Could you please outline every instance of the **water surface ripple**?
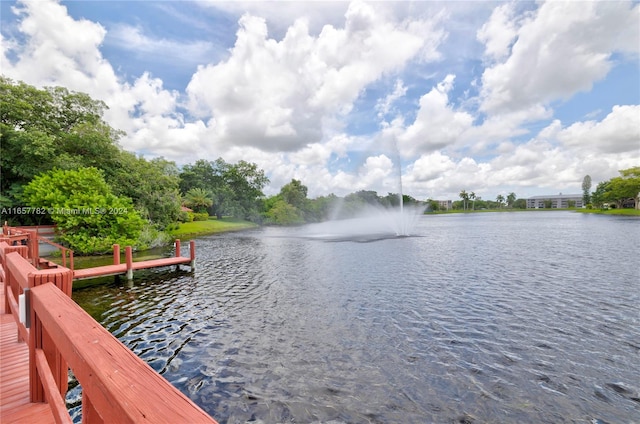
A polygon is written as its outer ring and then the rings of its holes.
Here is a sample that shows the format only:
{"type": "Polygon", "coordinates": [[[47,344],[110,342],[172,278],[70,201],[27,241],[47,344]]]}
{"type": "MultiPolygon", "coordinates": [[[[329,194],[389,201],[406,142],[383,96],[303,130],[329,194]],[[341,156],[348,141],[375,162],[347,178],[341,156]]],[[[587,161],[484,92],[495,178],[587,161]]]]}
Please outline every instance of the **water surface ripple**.
{"type": "Polygon", "coordinates": [[[136,279],[134,287],[108,286],[77,291],[74,297],[115,335],[221,423],[276,422],[418,423],[431,422],[504,423],[640,423],[640,285],[637,260],[640,256],[640,220],[556,212],[422,216],[413,237],[385,239],[367,243],[327,241],[298,237],[300,229],[267,229],[199,238],[196,272],[153,272],[136,279]]]}

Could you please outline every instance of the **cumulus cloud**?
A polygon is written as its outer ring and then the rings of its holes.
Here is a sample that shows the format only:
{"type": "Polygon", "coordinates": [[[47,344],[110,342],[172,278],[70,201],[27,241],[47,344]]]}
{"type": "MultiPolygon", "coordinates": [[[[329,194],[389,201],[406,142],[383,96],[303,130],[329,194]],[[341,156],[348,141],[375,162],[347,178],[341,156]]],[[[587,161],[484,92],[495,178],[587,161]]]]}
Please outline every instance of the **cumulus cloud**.
{"type": "Polygon", "coordinates": [[[512,17],[510,4],[499,7],[478,33],[478,38],[486,43],[486,54],[497,62],[485,70],[482,76],[482,110],[489,113],[497,113],[512,110],[528,108],[537,103],[545,103],[558,99],[566,99],[578,92],[589,90],[595,82],[604,78],[613,65],[611,57],[614,52],[637,54],[639,50],[638,42],[639,36],[640,4],[629,2],[558,2],[552,1],[541,4],[537,11],[524,19],[512,17]],[[509,51],[508,46],[516,39],[509,51]]]}
{"type": "Polygon", "coordinates": [[[581,149],[587,149],[601,153],[635,153],[636,157],[640,157],[640,105],[625,105],[623,106],[615,106],[609,114],[600,122],[593,121],[577,122],[558,132],[556,136],[564,145],[581,149]]]}
{"type": "Polygon", "coordinates": [[[485,55],[491,59],[496,61],[504,59],[509,55],[512,44],[517,36],[518,23],[514,20],[516,15],[514,3],[506,3],[495,8],[489,20],[477,31],[477,39],[485,45],[485,55]]]}
{"type": "Polygon", "coordinates": [[[238,27],[235,42],[225,35],[227,52],[206,57],[218,40],[211,34],[187,42],[151,37],[141,27],[115,23],[107,29],[98,23],[72,17],[60,2],[23,0],[14,8],[19,17],[10,31],[3,25],[0,47],[4,75],[38,86],[57,85],[84,92],[109,104],[105,119],[114,127],[128,132],[121,146],[148,156],[162,155],[181,164],[201,158],[212,160],[220,156],[232,163],[245,159],[265,170],[272,182],[265,193],[274,194],[294,177],[309,187],[309,196],[333,193],[343,195],[360,189],[395,192],[398,188],[398,162],[401,155],[405,192],[415,197],[456,198],[462,189],[494,199],[496,190],[572,190],[590,173],[595,182],[613,177],[621,169],[638,165],[640,134],[640,110],[638,104],[595,104],[588,110],[611,110],[601,121],[588,114],[582,122],[564,121],[552,108],[604,78],[616,64],[638,58],[640,4],[629,2],[600,2],[500,3],[490,12],[486,1],[469,12],[469,5],[400,2],[366,3],[297,3],[283,13],[272,3],[202,3],[203,7],[221,8],[237,13],[238,27]],[[186,92],[170,91],[151,69],[126,81],[102,55],[101,48],[107,42],[133,56],[164,54],[202,64],[192,76],[186,92]],[[369,113],[369,128],[355,135],[348,126],[353,115],[369,113]],[[466,24],[468,28],[450,38],[446,37],[466,24]],[[466,69],[470,63],[481,68],[466,69]]]}
{"type": "Polygon", "coordinates": [[[89,94],[94,98],[105,101],[109,107],[104,118],[115,128],[125,131],[128,135],[120,141],[124,148],[156,156],[163,155],[177,159],[182,155],[188,157],[198,151],[199,141],[205,132],[202,122],[185,123],[183,117],[176,111],[179,95],[176,91],[164,90],[162,80],[152,77],[146,72],[130,83],[121,80],[116,74],[111,64],[103,58],[100,49],[106,35],[106,29],[99,24],[83,19],[77,20],[69,16],[66,7],[54,1],[22,1],[13,9],[20,19],[18,29],[24,36],[24,42],[14,39],[9,43],[2,43],[3,75],[38,86],[58,85],[89,94]],[[12,54],[16,60],[7,59],[12,54]]]}
{"type": "Polygon", "coordinates": [[[409,157],[423,152],[427,153],[435,150],[444,148],[457,142],[463,133],[473,126],[474,117],[467,112],[456,110],[450,105],[448,94],[453,87],[455,76],[451,74],[420,98],[419,109],[415,120],[399,138],[400,149],[404,156],[409,157]]]}
{"type": "MultiPolygon", "coordinates": [[[[321,141],[325,135],[323,124],[337,115],[343,116],[351,110],[354,102],[365,87],[389,72],[399,69],[421,51],[430,34],[414,34],[414,26],[389,21],[370,5],[354,1],[346,11],[344,29],[326,24],[317,36],[311,35],[306,19],[297,19],[280,41],[269,37],[266,19],[246,14],[240,19],[236,42],[228,59],[220,63],[200,67],[187,87],[190,111],[200,116],[214,116],[213,129],[216,140],[223,145],[238,144],[257,147],[266,151],[294,151],[308,144],[321,141]]],[[[441,37],[438,31],[432,31],[434,39],[441,37]]]]}

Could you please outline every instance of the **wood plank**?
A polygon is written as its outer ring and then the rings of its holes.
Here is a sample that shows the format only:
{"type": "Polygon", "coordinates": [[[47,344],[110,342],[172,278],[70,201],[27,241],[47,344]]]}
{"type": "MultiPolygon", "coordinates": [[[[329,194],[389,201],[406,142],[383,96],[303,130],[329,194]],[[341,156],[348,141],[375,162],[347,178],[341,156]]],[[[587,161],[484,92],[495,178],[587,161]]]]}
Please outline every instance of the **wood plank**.
{"type": "MultiPolygon", "coordinates": [[[[126,274],[127,270],[127,263],[110,265],[74,270],[73,273],[73,279],[78,280],[98,277],[118,275],[126,274]]],[[[135,262],[132,263],[132,269],[135,270],[147,269],[161,267],[177,265],[190,264],[191,260],[190,258],[182,257],[171,257],[169,258],[164,258],[135,262]]]]}
{"type": "Polygon", "coordinates": [[[106,422],[131,423],[167,423],[171,422],[208,423],[216,423],[212,418],[132,352],[69,298],[51,284],[46,284],[32,289],[32,305],[54,342],[68,362],[81,385],[86,392],[95,408],[106,422]]]}
{"type": "MultiPolygon", "coordinates": [[[[26,343],[17,341],[17,325],[11,314],[4,314],[3,306],[0,306],[0,355],[0,423],[50,424],[55,422],[53,414],[48,404],[42,403],[31,403],[29,393],[29,380],[28,347],[26,343]]],[[[0,292],[0,305],[4,305],[4,286],[0,292]]]]}
{"type": "Polygon", "coordinates": [[[120,264],[118,265],[111,265],[89,268],[74,270],[74,279],[79,279],[92,278],[101,276],[118,275],[126,273],[126,264],[120,264]]]}
{"type": "Polygon", "coordinates": [[[190,258],[180,257],[173,257],[169,258],[166,258],[151,260],[137,262],[133,262],[132,267],[134,270],[143,269],[153,268],[157,267],[177,265],[183,264],[187,264],[191,262],[190,258]]]}

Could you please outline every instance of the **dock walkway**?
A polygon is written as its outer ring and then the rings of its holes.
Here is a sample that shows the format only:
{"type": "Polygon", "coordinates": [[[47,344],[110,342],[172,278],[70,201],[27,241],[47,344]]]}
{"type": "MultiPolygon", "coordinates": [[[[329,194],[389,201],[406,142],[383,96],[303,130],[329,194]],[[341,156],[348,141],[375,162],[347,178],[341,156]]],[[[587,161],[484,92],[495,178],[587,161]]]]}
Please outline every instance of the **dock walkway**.
{"type": "Polygon", "coordinates": [[[132,255],[132,249],[129,245],[125,249],[125,263],[120,263],[120,247],[114,244],[113,263],[114,264],[75,270],[73,272],[73,280],[79,280],[106,276],[121,275],[126,275],[130,281],[133,277],[133,271],[136,270],[146,269],[169,266],[189,265],[193,271],[195,264],[195,243],[191,240],[190,247],[189,257],[185,257],[181,256],[180,240],[175,240],[175,256],[172,257],[133,262],[132,255]]]}
{"type": "MultiPolygon", "coordinates": [[[[68,372],[70,368],[82,387],[82,424],[134,423],[191,423],[216,424],[215,420],[177,389],[97,322],[71,299],[72,285],[75,275],[73,270],[38,257],[38,237],[35,231],[18,229],[5,225],[0,236],[0,423],[50,424],[72,424],[65,400],[68,384],[68,372]]],[[[176,257],[132,263],[131,248],[127,247],[125,270],[128,276],[136,269],[190,263],[193,267],[195,251],[192,241],[190,258],[180,258],[180,242],[176,242],[176,257]]],[[[119,248],[114,247],[114,266],[120,265],[119,248]]],[[[101,273],[95,270],[86,272],[101,273]]]]}
{"type": "Polygon", "coordinates": [[[3,282],[0,291],[0,423],[23,423],[42,424],[55,423],[54,415],[49,405],[45,403],[31,403],[30,398],[29,375],[29,349],[27,343],[23,341],[19,342],[17,338],[18,331],[16,322],[11,314],[5,314],[5,290],[3,282]]]}
{"type": "MultiPolygon", "coordinates": [[[[74,280],[78,280],[105,276],[124,275],[128,272],[127,264],[122,264],[108,265],[96,267],[74,270],[74,280]]],[[[137,262],[133,262],[131,266],[131,270],[137,270],[154,268],[166,266],[189,264],[192,262],[190,258],[182,257],[171,257],[169,258],[164,258],[137,262]]]]}

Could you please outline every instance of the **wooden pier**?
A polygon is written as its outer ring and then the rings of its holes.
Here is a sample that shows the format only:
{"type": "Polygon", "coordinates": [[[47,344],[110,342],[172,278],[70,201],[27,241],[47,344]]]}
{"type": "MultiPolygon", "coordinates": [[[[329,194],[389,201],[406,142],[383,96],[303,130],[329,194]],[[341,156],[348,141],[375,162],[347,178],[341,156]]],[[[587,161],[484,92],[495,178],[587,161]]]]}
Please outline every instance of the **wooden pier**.
{"type": "MultiPolygon", "coordinates": [[[[70,297],[75,274],[73,270],[32,256],[35,248],[16,243],[16,238],[2,234],[0,241],[0,423],[72,423],[64,399],[67,389],[69,367],[82,387],[82,423],[217,423],[213,419],[132,352],[76,304],[70,297]]],[[[30,236],[30,243],[37,242],[37,237],[30,236]]]]}
{"type": "Polygon", "coordinates": [[[113,260],[113,264],[103,266],[74,270],[74,280],[78,280],[105,276],[120,275],[126,275],[128,280],[133,280],[133,270],[149,269],[152,268],[170,266],[189,265],[192,271],[195,267],[195,241],[190,241],[190,257],[181,257],[181,246],[179,239],[175,241],[175,256],[173,257],[134,262],[132,256],[132,250],[130,246],[125,247],[125,263],[120,263],[120,249],[119,245],[114,245],[113,260]]]}

